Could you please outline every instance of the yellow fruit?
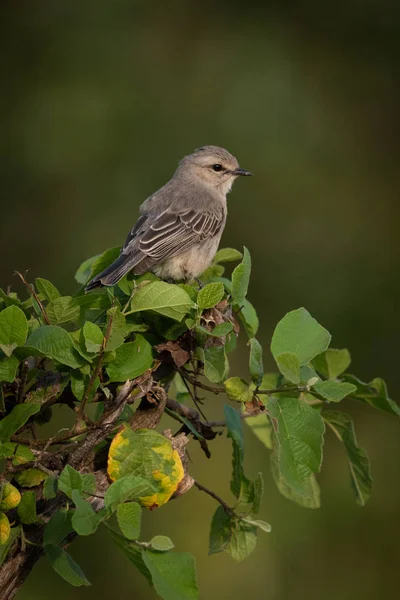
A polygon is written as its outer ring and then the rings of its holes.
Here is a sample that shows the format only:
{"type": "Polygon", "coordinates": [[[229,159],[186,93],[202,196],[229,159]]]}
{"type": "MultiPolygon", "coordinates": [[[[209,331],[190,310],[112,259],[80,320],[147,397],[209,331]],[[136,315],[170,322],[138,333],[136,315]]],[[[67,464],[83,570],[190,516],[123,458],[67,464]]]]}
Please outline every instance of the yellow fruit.
{"type": "Polygon", "coordinates": [[[4,513],[0,512],[0,546],[6,544],[10,536],[11,529],[10,524],[8,518],[4,513]]]}
{"type": "Polygon", "coordinates": [[[9,510],[17,507],[21,500],[21,495],[17,488],[10,483],[6,483],[3,487],[2,492],[2,499],[0,503],[0,510],[9,510]]]}

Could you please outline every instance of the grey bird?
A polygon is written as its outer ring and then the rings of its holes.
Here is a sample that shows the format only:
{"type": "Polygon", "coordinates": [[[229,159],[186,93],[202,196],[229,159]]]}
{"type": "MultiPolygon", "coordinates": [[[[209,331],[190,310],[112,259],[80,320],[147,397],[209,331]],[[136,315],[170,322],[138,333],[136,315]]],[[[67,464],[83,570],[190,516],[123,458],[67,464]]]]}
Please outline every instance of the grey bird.
{"type": "Polygon", "coordinates": [[[113,286],[131,269],[136,276],[150,271],[165,280],[189,280],[197,278],[210,264],[215,256],[226,221],[227,213],[226,196],[238,176],[250,176],[250,172],[240,168],[237,159],[226,150],[220,147],[210,145],[199,148],[181,160],[171,180],[147,199],[140,207],[140,217],[128,235],[119,257],[108,267],[88,283],[85,290],[90,290],[98,286],[113,286]]]}

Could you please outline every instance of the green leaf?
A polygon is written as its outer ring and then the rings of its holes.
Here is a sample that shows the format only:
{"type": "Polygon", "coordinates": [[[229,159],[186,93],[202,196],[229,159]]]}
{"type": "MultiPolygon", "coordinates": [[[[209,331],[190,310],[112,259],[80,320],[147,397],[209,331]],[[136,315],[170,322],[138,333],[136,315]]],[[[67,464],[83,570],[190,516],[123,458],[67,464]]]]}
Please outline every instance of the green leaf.
{"type": "Polygon", "coordinates": [[[244,444],[241,418],[239,413],[229,405],[224,405],[224,410],[227,429],[227,435],[232,439],[233,455],[232,464],[233,468],[231,482],[231,491],[240,502],[247,503],[254,500],[254,491],[252,483],[245,477],[243,469],[244,451],[244,444]]]}
{"type": "Polygon", "coordinates": [[[216,325],[215,327],[210,334],[214,337],[222,337],[227,335],[232,331],[233,327],[232,323],[230,322],[226,322],[216,325]]]}
{"type": "Polygon", "coordinates": [[[82,285],[86,285],[91,277],[93,263],[98,259],[100,255],[96,255],[86,260],[80,265],[75,274],[75,279],[78,283],[82,285]]]}
{"type": "Polygon", "coordinates": [[[218,506],[212,518],[209,539],[209,553],[210,555],[218,553],[224,550],[229,542],[231,537],[231,518],[225,511],[222,506],[218,506]]]}
{"type": "Polygon", "coordinates": [[[245,423],[259,440],[266,448],[271,449],[272,447],[272,427],[270,422],[267,417],[266,412],[245,419],[245,423]]]}
{"type": "Polygon", "coordinates": [[[34,487],[40,485],[43,481],[47,479],[48,475],[42,471],[36,468],[33,468],[20,472],[15,475],[15,479],[21,487],[34,487]]]}
{"type": "Polygon", "coordinates": [[[101,349],[103,342],[104,338],[103,333],[98,325],[87,320],[82,330],[85,343],[86,350],[90,353],[98,353],[101,349]]]}
{"type": "Polygon", "coordinates": [[[234,304],[241,306],[246,298],[249,282],[251,270],[251,260],[249,251],[244,247],[243,259],[241,263],[235,268],[232,274],[232,291],[231,291],[234,304]]]}
{"type": "Polygon", "coordinates": [[[229,399],[235,401],[244,402],[251,402],[253,395],[253,391],[250,386],[245,380],[238,377],[233,377],[228,379],[223,383],[224,387],[229,399]]]}
{"type": "Polygon", "coordinates": [[[231,536],[227,545],[225,546],[224,551],[231,555],[231,556],[235,561],[239,562],[247,558],[255,548],[257,541],[257,526],[245,522],[243,519],[231,522],[231,536]]]}
{"type": "Polygon", "coordinates": [[[106,370],[111,382],[124,382],[130,379],[134,379],[151,367],[153,362],[152,349],[151,345],[140,335],[136,335],[136,341],[124,344],[117,349],[115,359],[108,365],[106,370]]]}
{"type": "Polygon", "coordinates": [[[120,504],[117,508],[117,516],[118,524],[122,532],[127,539],[132,540],[138,539],[140,535],[142,510],[139,504],[135,502],[130,502],[128,503],[120,504]]]}
{"type": "Polygon", "coordinates": [[[31,349],[35,350],[47,357],[55,360],[65,365],[75,368],[80,367],[82,363],[81,359],[74,349],[72,340],[69,334],[61,327],[49,325],[44,325],[35,330],[28,338],[25,345],[31,349]]]}
{"type": "Polygon", "coordinates": [[[43,495],[45,499],[51,499],[56,497],[58,489],[58,482],[57,478],[53,476],[50,476],[45,480],[43,488],[43,495]]]}
{"type": "Polygon", "coordinates": [[[122,536],[113,530],[109,526],[108,528],[109,532],[115,544],[121,549],[124,554],[130,561],[147,580],[150,586],[152,583],[152,577],[147,567],[144,562],[142,557],[142,553],[141,549],[129,542],[122,536]]]}
{"type": "Polygon", "coordinates": [[[304,365],[310,361],[318,354],[326,350],[329,345],[331,337],[328,331],[319,324],[304,308],[301,308],[287,313],[283,319],[276,326],[271,343],[271,352],[277,362],[277,358],[283,354],[290,353],[294,354],[298,358],[299,366],[304,365]]]}
{"type": "Polygon", "coordinates": [[[75,587],[91,585],[81,569],[66,551],[57,546],[52,544],[45,545],[45,554],[53,569],[66,581],[75,587]]]}
{"type": "Polygon", "coordinates": [[[253,519],[249,517],[246,517],[241,520],[246,523],[254,526],[257,527],[267,533],[271,532],[271,525],[268,523],[264,521],[256,519],[253,519]]]}
{"type": "Polygon", "coordinates": [[[21,532],[21,528],[18,524],[18,526],[14,527],[11,528],[10,535],[6,543],[5,544],[0,546],[0,567],[2,566],[4,562],[7,557],[8,553],[14,544],[14,543],[20,534],[21,532]]]}
{"type": "Polygon", "coordinates": [[[166,552],[174,548],[174,545],[172,541],[169,537],[161,535],[155,535],[150,541],[151,549],[154,550],[161,552],[166,552]]]}
{"type": "Polygon", "coordinates": [[[9,357],[17,346],[23,346],[26,340],[28,331],[28,323],[24,313],[18,306],[10,306],[0,312],[0,349],[9,357]]]}
{"type": "Polygon", "coordinates": [[[157,489],[155,485],[143,477],[133,474],[122,476],[122,477],[113,482],[107,490],[105,496],[105,505],[108,510],[112,512],[116,510],[121,503],[135,499],[145,496],[149,496],[156,493],[157,489]]]}
{"type": "Polygon", "coordinates": [[[43,543],[45,546],[49,544],[60,545],[65,539],[73,530],[71,522],[72,516],[72,511],[68,511],[65,509],[61,509],[54,513],[44,528],[43,539],[43,543]]]}
{"type": "Polygon", "coordinates": [[[83,499],[80,491],[74,489],[72,492],[72,499],[75,504],[76,508],[73,514],[71,522],[73,529],[80,535],[90,535],[95,532],[102,519],[102,515],[94,511],[91,505],[88,501],[83,499]]]}
{"type": "Polygon", "coordinates": [[[320,489],[318,484],[314,475],[312,475],[303,483],[302,493],[296,493],[288,484],[280,472],[278,460],[278,447],[275,448],[271,454],[271,470],[278,489],[283,496],[305,508],[316,509],[320,507],[320,489]]]}
{"type": "Polygon", "coordinates": [[[34,492],[28,491],[23,494],[20,502],[17,508],[18,517],[23,524],[32,524],[37,521],[36,506],[36,501],[34,492]]]}
{"type": "Polygon", "coordinates": [[[219,282],[213,282],[215,283],[210,283],[204,287],[198,292],[197,301],[198,307],[202,310],[211,308],[217,305],[221,301],[223,297],[225,292],[223,284],[219,282]]]}
{"type": "Polygon", "coordinates": [[[0,381],[12,383],[14,381],[20,363],[18,359],[13,355],[11,356],[0,359],[0,381]]]}
{"type": "Polygon", "coordinates": [[[211,382],[218,383],[224,379],[228,370],[228,363],[224,347],[222,346],[211,346],[204,349],[204,374],[211,382]]]}
{"type": "Polygon", "coordinates": [[[262,349],[261,345],[256,338],[251,338],[248,343],[250,347],[250,351],[249,366],[252,379],[256,386],[260,385],[263,377],[264,371],[263,362],[262,349]]]}
{"type": "Polygon", "coordinates": [[[282,397],[278,400],[274,398],[269,399],[268,408],[279,447],[278,457],[279,469],[285,481],[297,494],[304,494],[305,487],[310,476],[320,470],[322,459],[323,436],[325,429],[324,423],[320,414],[302,400],[297,398],[282,397]]]}
{"type": "Polygon", "coordinates": [[[71,296],[63,296],[55,299],[48,303],[46,307],[46,313],[51,325],[59,325],[75,321],[79,318],[81,307],[71,296]]]}
{"type": "Polygon", "coordinates": [[[17,404],[8,415],[0,420],[0,442],[8,441],[12,435],[14,435],[29,419],[32,415],[37,413],[40,409],[40,404],[32,403],[25,404],[17,404]]]}
{"type": "Polygon", "coordinates": [[[73,490],[84,491],[90,491],[84,488],[84,483],[85,481],[83,476],[70,465],[66,465],[60,475],[58,479],[58,489],[66,494],[71,499],[73,490]]]}
{"type": "Polygon", "coordinates": [[[357,503],[364,507],[370,496],[372,488],[372,483],[369,460],[366,451],[358,446],[353,423],[351,417],[344,413],[336,411],[324,411],[324,419],[331,425],[334,430],[336,435],[343,443],[348,457],[351,483],[357,499],[357,503]]]}
{"type": "Polygon", "coordinates": [[[331,402],[340,402],[342,399],[356,391],[356,386],[352,384],[348,383],[341,383],[334,381],[319,381],[313,385],[313,389],[321,396],[325,399],[331,402]]]}
{"type": "Polygon", "coordinates": [[[35,286],[38,292],[43,295],[44,299],[48,301],[52,301],[55,300],[61,296],[59,292],[55,286],[49,281],[45,279],[41,278],[36,278],[35,282],[35,286]]]}
{"type": "Polygon", "coordinates": [[[188,553],[162,552],[157,552],[143,548],[142,553],[143,560],[151,575],[154,587],[163,600],[195,600],[199,599],[194,557],[188,553]]]}
{"type": "Polygon", "coordinates": [[[155,281],[138,290],[132,298],[131,307],[131,313],[151,310],[173,319],[180,322],[184,317],[195,305],[185,290],[173,284],[169,284],[162,281],[155,281]]]}
{"type": "Polygon", "coordinates": [[[225,248],[219,249],[214,258],[214,263],[231,262],[241,260],[242,256],[242,253],[235,249],[229,247],[225,248]]]}
{"type": "Polygon", "coordinates": [[[121,247],[114,247],[107,250],[101,254],[95,257],[91,265],[91,278],[98,274],[113,263],[119,256],[121,251],[121,247]]]}
{"type": "Polygon", "coordinates": [[[298,357],[294,353],[290,352],[285,352],[275,356],[276,363],[279,369],[282,374],[285,378],[293,383],[298,384],[300,381],[301,376],[300,373],[300,365],[298,357]]]}
{"type": "Polygon", "coordinates": [[[371,382],[367,383],[363,382],[354,376],[349,374],[345,374],[342,379],[347,382],[355,385],[357,389],[352,395],[358,399],[369,404],[375,408],[400,416],[400,406],[388,396],[387,386],[383,379],[379,378],[374,378],[371,382]]]}
{"type": "Polygon", "coordinates": [[[346,349],[335,349],[329,348],[324,352],[316,356],[313,360],[313,367],[322,375],[327,378],[332,380],[335,379],[345,371],[351,363],[351,359],[349,351],[346,349]]]}
{"type": "Polygon", "coordinates": [[[259,320],[255,309],[251,303],[246,299],[242,303],[240,312],[238,314],[240,320],[243,325],[246,332],[249,338],[253,338],[257,333],[259,326],[259,320]]]}

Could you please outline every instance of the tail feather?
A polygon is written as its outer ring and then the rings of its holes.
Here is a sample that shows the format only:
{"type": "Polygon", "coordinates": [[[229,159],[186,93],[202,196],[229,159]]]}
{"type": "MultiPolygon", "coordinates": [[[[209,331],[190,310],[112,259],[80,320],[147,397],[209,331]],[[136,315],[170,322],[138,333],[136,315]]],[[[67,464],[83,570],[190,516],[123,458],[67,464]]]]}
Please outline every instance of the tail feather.
{"type": "Polygon", "coordinates": [[[103,271],[94,277],[85,287],[85,291],[88,291],[97,287],[108,286],[113,286],[125,275],[133,268],[132,257],[121,254],[112,264],[103,271]]]}

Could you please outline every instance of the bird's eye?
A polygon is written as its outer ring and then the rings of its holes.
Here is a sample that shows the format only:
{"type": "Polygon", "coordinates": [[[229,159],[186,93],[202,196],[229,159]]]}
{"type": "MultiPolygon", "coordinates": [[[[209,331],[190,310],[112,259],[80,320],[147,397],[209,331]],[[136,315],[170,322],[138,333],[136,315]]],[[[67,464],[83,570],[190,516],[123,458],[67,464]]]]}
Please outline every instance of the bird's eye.
{"type": "Polygon", "coordinates": [[[223,170],[223,168],[221,164],[214,164],[212,167],[214,171],[219,172],[223,170]]]}

